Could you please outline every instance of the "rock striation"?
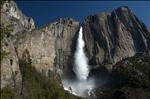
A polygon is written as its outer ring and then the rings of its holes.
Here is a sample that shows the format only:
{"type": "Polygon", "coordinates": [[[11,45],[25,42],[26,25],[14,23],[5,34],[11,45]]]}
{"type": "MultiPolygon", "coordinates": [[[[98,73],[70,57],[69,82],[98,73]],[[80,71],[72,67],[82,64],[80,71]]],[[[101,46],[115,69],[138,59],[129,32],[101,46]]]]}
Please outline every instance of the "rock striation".
{"type": "Polygon", "coordinates": [[[23,32],[31,31],[36,28],[35,27],[33,19],[25,16],[19,9],[14,1],[7,1],[2,5],[1,10],[1,24],[4,24],[4,26],[9,26],[11,31],[8,33],[1,43],[1,50],[9,54],[1,61],[1,88],[5,87],[7,85],[14,87],[15,87],[19,88],[21,84],[22,79],[19,67],[19,61],[18,56],[16,52],[13,40],[16,40],[12,37],[15,36],[17,34],[18,34],[22,35],[22,31],[23,32]]]}
{"type": "Polygon", "coordinates": [[[11,33],[12,35],[16,35],[14,34],[24,31],[30,31],[34,29],[35,29],[35,24],[33,19],[24,15],[20,9],[18,8],[17,4],[13,1],[7,1],[2,5],[1,12],[1,23],[7,25],[7,26],[10,25],[13,30],[11,33]]]}
{"type": "Polygon", "coordinates": [[[69,18],[63,18],[65,19],[60,19],[57,21],[45,26],[41,28],[28,33],[26,33],[16,36],[17,38],[15,42],[14,43],[15,46],[20,59],[22,57],[22,53],[26,50],[28,50],[30,54],[32,61],[32,63],[38,71],[42,72],[44,75],[48,75],[48,73],[52,71],[58,73],[58,74],[62,74],[62,70],[64,70],[67,65],[72,65],[67,62],[70,62],[73,55],[74,48],[73,47],[75,46],[72,46],[74,42],[75,36],[77,34],[79,27],[79,22],[69,18]]]}
{"type": "Polygon", "coordinates": [[[137,53],[140,53],[149,52],[150,46],[150,33],[146,27],[134,14],[128,7],[124,6],[116,9],[110,13],[102,13],[91,16],[88,16],[85,20],[83,24],[84,37],[86,46],[85,50],[89,59],[89,63],[92,65],[105,65],[108,70],[110,70],[112,69],[112,65],[127,57],[129,57],[133,56],[137,53]]]}
{"type": "MultiPolygon", "coordinates": [[[[2,88],[8,85],[14,87],[21,88],[22,78],[19,65],[19,61],[22,57],[25,50],[28,50],[30,57],[32,61],[32,64],[36,69],[38,71],[44,75],[49,76],[53,73],[58,74],[62,76],[70,75],[73,73],[72,69],[74,58],[74,53],[76,49],[76,44],[79,30],[80,26],[80,22],[71,18],[62,18],[56,21],[44,26],[40,28],[35,28],[34,22],[32,18],[26,17],[19,9],[14,1],[9,1],[4,3],[2,7],[1,14],[1,23],[5,25],[5,26],[9,25],[12,27],[12,31],[6,37],[2,42],[2,50],[3,50],[9,53],[6,58],[3,59],[1,63],[1,88],[2,88]]],[[[106,69],[111,70],[113,65],[118,62],[125,58],[134,56],[137,53],[149,53],[150,47],[150,33],[146,27],[133,13],[128,7],[121,7],[116,9],[110,13],[102,13],[91,16],[88,16],[85,20],[82,25],[83,29],[83,35],[85,42],[85,51],[88,58],[89,63],[91,66],[101,67],[102,64],[106,69]]]]}
{"type": "Polygon", "coordinates": [[[21,87],[18,85],[21,85],[22,79],[19,66],[19,60],[21,59],[24,52],[26,49],[29,53],[32,61],[32,65],[40,72],[44,75],[48,76],[52,73],[63,75],[63,71],[68,71],[72,67],[72,63],[71,62],[73,59],[73,54],[75,50],[75,49],[77,34],[79,30],[79,22],[73,19],[69,18],[62,18],[58,20],[40,28],[36,29],[35,30],[34,21],[30,18],[26,17],[18,8],[15,2],[13,2],[15,1],[5,2],[2,8],[1,23],[5,25],[6,26],[10,25],[12,29],[12,31],[6,37],[2,42],[2,50],[6,51],[8,53],[7,57],[2,60],[1,65],[1,87],[3,87],[7,85],[14,87],[14,85],[16,85],[15,87],[21,87]]]}

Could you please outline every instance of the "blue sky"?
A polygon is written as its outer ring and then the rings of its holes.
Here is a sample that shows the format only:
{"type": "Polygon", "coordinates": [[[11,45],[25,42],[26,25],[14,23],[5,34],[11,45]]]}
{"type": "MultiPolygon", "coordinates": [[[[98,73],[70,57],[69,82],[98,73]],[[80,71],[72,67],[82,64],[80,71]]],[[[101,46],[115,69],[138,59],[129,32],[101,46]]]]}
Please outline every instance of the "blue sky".
{"type": "Polygon", "coordinates": [[[70,17],[80,21],[81,22],[83,21],[85,17],[89,15],[93,15],[97,13],[106,12],[111,12],[112,10],[121,6],[127,6],[134,12],[137,17],[145,23],[148,28],[150,28],[150,1],[22,1],[18,0],[20,1],[16,1],[19,7],[25,15],[29,16],[33,18],[35,22],[38,27],[49,23],[59,19],[59,18],[70,17]]]}

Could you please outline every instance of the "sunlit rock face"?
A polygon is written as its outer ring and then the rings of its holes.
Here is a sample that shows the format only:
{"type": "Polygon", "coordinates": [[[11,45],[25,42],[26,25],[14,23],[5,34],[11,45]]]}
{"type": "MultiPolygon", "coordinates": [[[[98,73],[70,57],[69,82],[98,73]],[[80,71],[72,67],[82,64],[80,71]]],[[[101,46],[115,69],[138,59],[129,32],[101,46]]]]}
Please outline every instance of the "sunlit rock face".
{"type": "Polygon", "coordinates": [[[86,53],[89,59],[89,63],[92,65],[98,65],[103,64],[109,70],[113,69],[111,64],[114,64],[119,61],[127,57],[130,57],[135,55],[135,53],[142,53],[150,50],[150,33],[146,27],[132,12],[129,8],[125,7],[121,7],[121,8],[116,9],[110,13],[102,13],[91,16],[88,16],[85,20],[83,24],[83,30],[85,42],[86,49],[86,53]]]}
{"type": "Polygon", "coordinates": [[[24,15],[20,9],[18,7],[14,1],[6,1],[3,5],[1,11],[1,23],[5,24],[6,25],[10,25],[13,30],[11,33],[13,35],[20,32],[26,31],[30,31],[34,29],[35,29],[35,24],[33,19],[24,15]]]}
{"type": "Polygon", "coordinates": [[[3,40],[2,45],[2,50],[9,52],[9,56],[4,59],[3,60],[1,66],[2,67],[1,72],[2,77],[1,78],[1,87],[8,85],[12,86],[21,83],[21,78],[18,60],[22,57],[23,51],[28,50],[32,60],[32,64],[38,71],[47,76],[52,72],[56,74],[64,75],[68,75],[68,70],[71,70],[73,63],[72,65],[73,58],[73,54],[75,50],[75,46],[74,46],[76,42],[77,33],[79,29],[79,22],[73,19],[69,18],[62,18],[42,27],[38,29],[33,29],[35,28],[34,23],[32,19],[25,16],[22,13],[18,8],[15,2],[13,1],[9,1],[11,2],[5,2],[2,8],[1,18],[2,22],[5,26],[10,25],[12,29],[12,30],[8,36],[3,40]],[[15,78],[13,75],[16,71],[15,78]],[[10,59],[12,62],[14,63],[10,63],[10,59]]]}
{"type": "MultiPolygon", "coordinates": [[[[19,63],[17,54],[15,49],[14,42],[16,39],[15,35],[18,34],[22,35],[22,32],[25,32],[33,30],[35,27],[33,19],[25,16],[19,9],[14,1],[6,1],[1,7],[1,24],[3,24],[5,26],[9,26],[10,30],[11,30],[6,36],[1,43],[1,50],[9,54],[1,61],[1,88],[6,87],[4,86],[16,87],[20,89],[21,87],[22,78],[19,67],[19,63]],[[13,35],[14,37],[14,38],[12,37],[13,35]]],[[[18,89],[17,91],[19,91],[18,89]]]]}
{"type": "MultiPolygon", "coordinates": [[[[1,20],[4,25],[11,25],[13,30],[3,41],[2,45],[2,49],[10,54],[1,62],[1,87],[8,85],[14,87],[15,85],[20,88],[22,79],[19,67],[19,58],[21,58],[24,51],[28,50],[31,57],[33,66],[42,74],[48,76],[52,71],[56,74],[60,74],[62,78],[68,76],[72,80],[75,75],[73,68],[75,60],[75,54],[78,36],[78,33],[80,29],[81,24],[77,21],[71,18],[62,18],[56,21],[37,29],[35,27],[33,19],[25,16],[18,8],[14,1],[9,1],[4,4],[1,11],[1,20]]],[[[83,38],[85,46],[84,47],[85,56],[88,58],[87,62],[88,66],[91,66],[87,72],[83,72],[86,76],[84,79],[87,78],[87,74],[91,69],[95,69],[99,72],[98,68],[102,65],[109,70],[111,70],[111,66],[124,58],[133,56],[138,52],[142,53],[149,52],[150,46],[150,33],[142,22],[138,20],[138,18],[126,7],[122,7],[115,10],[110,13],[105,13],[97,14],[92,16],[88,16],[85,20],[82,25],[83,29],[83,38]]],[[[73,82],[68,82],[63,85],[71,83],[73,88],[81,91],[88,89],[93,88],[93,79],[88,78],[88,83],[85,79],[82,83],[76,83],[74,79],[73,82]],[[85,85],[88,85],[81,89],[81,86],[85,85]]],[[[100,78],[98,75],[96,79],[100,78]]],[[[85,95],[84,93],[79,95],[85,95]]]]}
{"type": "Polygon", "coordinates": [[[73,57],[74,46],[73,46],[75,34],[76,34],[79,28],[79,22],[69,18],[63,18],[65,19],[60,19],[57,21],[45,26],[41,28],[28,33],[26,33],[17,36],[17,40],[14,43],[19,56],[20,58],[22,55],[23,51],[27,49],[29,51],[32,61],[33,67],[34,65],[36,69],[41,72],[45,75],[48,76],[48,72],[52,71],[61,75],[62,75],[64,70],[68,68],[72,65],[71,62],[73,58],[72,55],[73,57]]]}
{"type": "Polygon", "coordinates": [[[18,87],[16,88],[20,89],[15,92],[19,92],[21,88],[21,85],[20,87],[22,80],[22,78],[19,66],[19,63],[18,58],[16,53],[15,48],[11,39],[10,38],[6,38],[2,41],[1,46],[2,46],[1,49],[2,50],[6,52],[7,53],[8,53],[6,57],[3,60],[2,58],[1,65],[1,88],[2,88],[8,85],[9,86],[15,88],[13,87],[18,87]]]}

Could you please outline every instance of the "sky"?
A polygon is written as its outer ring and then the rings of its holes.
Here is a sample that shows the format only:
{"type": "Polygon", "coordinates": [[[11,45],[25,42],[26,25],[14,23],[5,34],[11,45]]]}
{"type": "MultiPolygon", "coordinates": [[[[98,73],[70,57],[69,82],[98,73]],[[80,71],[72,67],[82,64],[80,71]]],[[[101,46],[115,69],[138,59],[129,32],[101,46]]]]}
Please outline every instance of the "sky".
{"type": "Polygon", "coordinates": [[[150,27],[150,1],[39,1],[41,0],[35,1],[24,1],[18,0],[20,1],[16,1],[18,6],[22,11],[25,15],[33,18],[37,27],[39,27],[49,23],[57,20],[60,18],[70,17],[80,21],[80,22],[84,22],[83,21],[86,16],[92,15],[103,12],[110,12],[117,8],[121,6],[128,6],[140,20],[142,20],[149,29],[150,27]]]}

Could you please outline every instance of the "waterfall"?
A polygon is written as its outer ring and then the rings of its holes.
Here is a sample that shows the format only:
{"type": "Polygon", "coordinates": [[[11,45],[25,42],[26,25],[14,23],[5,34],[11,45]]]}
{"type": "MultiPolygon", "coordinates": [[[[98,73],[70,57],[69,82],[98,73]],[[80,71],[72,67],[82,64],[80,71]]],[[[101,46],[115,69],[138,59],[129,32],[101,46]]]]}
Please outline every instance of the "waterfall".
{"type": "Polygon", "coordinates": [[[77,41],[77,46],[74,57],[75,61],[74,62],[73,72],[74,71],[77,77],[77,80],[73,81],[67,79],[63,79],[63,86],[66,91],[68,91],[73,94],[79,96],[88,97],[92,95],[93,93],[92,91],[95,86],[95,83],[93,78],[91,78],[87,79],[87,78],[89,74],[89,70],[88,61],[86,56],[84,52],[84,48],[85,44],[83,38],[82,27],[80,27],[79,33],[77,41]]]}
{"type": "Polygon", "coordinates": [[[88,76],[89,72],[88,64],[86,56],[84,52],[84,48],[85,44],[83,38],[82,27],[80,27],[80,28],[77,44],[77,48],[75,54],[75,65],[73,69],[76,75],[79,80],[86,80],[88,76]]]}

